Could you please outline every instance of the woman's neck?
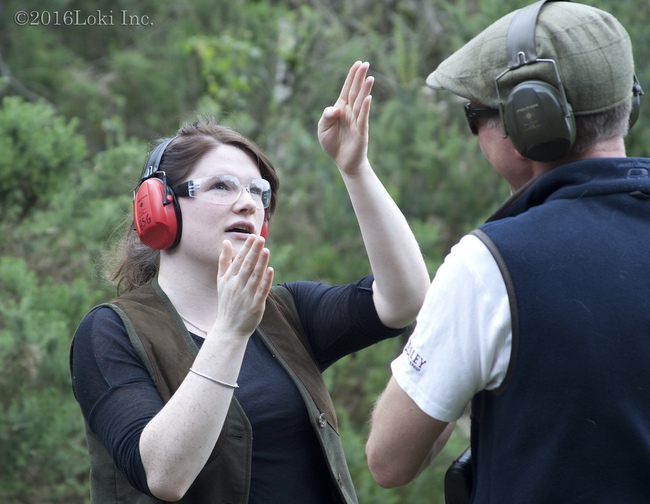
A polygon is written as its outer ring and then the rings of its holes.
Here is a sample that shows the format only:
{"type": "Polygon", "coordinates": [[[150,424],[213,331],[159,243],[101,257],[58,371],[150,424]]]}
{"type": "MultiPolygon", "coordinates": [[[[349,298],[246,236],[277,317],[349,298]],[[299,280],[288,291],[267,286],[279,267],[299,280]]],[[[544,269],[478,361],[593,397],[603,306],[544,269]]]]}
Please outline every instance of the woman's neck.
{"type": "Polygon", "coordinates": [[[161,288],[167,295],[179,314],[191,324],[197,324],[196,328],[202,328],[209,330],[213,324],[216,316],[217,298],[217,271],[209,272],[204,268],[188,268],[185,262],[182,266],[175,260],[161,257],[160,266],[158,277],[158,282],[161,288]]]}

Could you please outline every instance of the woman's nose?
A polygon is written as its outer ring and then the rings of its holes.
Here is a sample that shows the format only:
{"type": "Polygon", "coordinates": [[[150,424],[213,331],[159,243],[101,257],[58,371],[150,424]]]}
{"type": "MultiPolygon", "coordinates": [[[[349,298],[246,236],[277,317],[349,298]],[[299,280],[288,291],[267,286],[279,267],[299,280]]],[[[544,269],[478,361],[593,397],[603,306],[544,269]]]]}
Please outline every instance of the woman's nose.
{"type": "Polygon", "coordinates": [[[238,208],[252,208],[253,210],[257,210],[257,204],[250,192],[250,189],[246,187],[242,187],[238,196],[233,205],[238,208]]]}

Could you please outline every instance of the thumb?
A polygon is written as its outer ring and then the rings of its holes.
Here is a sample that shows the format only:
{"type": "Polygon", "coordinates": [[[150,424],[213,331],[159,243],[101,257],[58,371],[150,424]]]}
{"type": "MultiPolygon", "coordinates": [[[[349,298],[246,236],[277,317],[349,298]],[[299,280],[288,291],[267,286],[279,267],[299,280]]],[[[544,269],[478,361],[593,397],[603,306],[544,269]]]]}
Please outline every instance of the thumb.
{"type": "Polygon", "coordinates": [[[232,243],[228,240],[224,240],[222,250],[219,257],[218,272],[218,278],[222,277],[225,273],[229,266],[232,262],[233,258],[233,250],[232,243]]]}
{"type": "Polygon", "coordinates": [[[320,123],[325,129],[330,127],[333,122],[339,117],[341,111],[338,108],[331,106],[324,108],[321,118],[320,123]]]}

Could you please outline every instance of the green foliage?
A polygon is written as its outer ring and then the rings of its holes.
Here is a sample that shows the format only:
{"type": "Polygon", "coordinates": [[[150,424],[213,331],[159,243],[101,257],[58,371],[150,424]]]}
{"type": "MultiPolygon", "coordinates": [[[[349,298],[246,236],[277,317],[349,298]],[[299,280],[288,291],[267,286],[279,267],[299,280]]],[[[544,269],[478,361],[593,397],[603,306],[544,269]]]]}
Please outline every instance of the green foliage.
{"type": "Polygon", "coordinates": [[[81,317],[94,297],[83,278],[62,286],[52,281],[41,284],[22,259],[2,257],[0,261],[0,388],[0,402],[3,413],[0,417],[0,443],[3,448],[0,452],[0,501],[16,503],[84,502],[83,496],[87,489],[87,456],[84,447],[80,420],[75,402],[70,393],[70,380],[66,363],[68,359],[69,336],[75,329],[75,321],[81,317]]]}
{"type": "Polygon", "coordinates": [[[42,279],[52,278],[67,283],[76,279],[95,279],[98,283],[97,287],[105,291],[109,296],[115,290],[102,282],[100,267],[106,257],[107,241],[114,239],[113,234],[131,208],[132,192],[140,173],[147,149],[145,143],[131,140],[98,154],[91,164],[83,163],[59,182],[61,189],[51,195],[46,208],[35,210],[16,227],[9,221],[0,221],[0,233],[5,239],[3,246],[3,255],[25,258],[33,271],[42,279]]]}
{"type": "Polygon", "coordinates": [[[62,117],[56,116],[53,108],[45,103],[28,103],[18,97],[8,96],[3,99],[0,109],[0,210],[4,215],[3,220],[16,222],[22,219],[38,205],[44,205],[50,197],[58,191],[70,170],[81,162],[86,154],[84,139],[76,133],[77,123],[74,119],[67,121],[62,117]]]}
{"type": "Polygon", "coordinates": [[[189,38],[185,43],[185,51],[189,54],[196,53],[200,62],[200,76],[207,85],[206,94],[201,101],[202,109],[208,109],[212,115],[219,117],[228,114],[236,115],[245,111],[253,89],[258,88],[262,82],[259,76],[246,72],[251,68],[259,68],[262,57],[262,51],[248,40],[246,33],[242,33],[236,38],[227,34],[216,36],[197,35],[189,38]],[[225,103],[228,107],[224,110],[225,103]]]}

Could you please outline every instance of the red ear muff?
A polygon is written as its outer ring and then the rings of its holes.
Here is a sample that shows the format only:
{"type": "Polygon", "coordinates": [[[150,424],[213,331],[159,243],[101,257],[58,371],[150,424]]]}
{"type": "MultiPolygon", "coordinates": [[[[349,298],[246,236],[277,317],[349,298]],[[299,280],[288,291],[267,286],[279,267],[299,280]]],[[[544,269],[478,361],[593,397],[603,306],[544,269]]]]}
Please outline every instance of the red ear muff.
{"type": "Polygon", "coordinates": [[[264,220],[260,233],[260,236],[266,239],[267,238],[268,230],[268,221],[266,220],[264,220]]]}
{"type": "Polygon", "coordinates": [[[133,211],[135,229],[141,241],[146,245],[154,249],[163,250],[173,248],[179,243],[182,230],[182,222],[180,208],[174,193],[167,184],[165,171],[159,171],[163,155],[166,149],[177,137],[167,139],[154,148],[148,156],[144,166],[139,184],[134,192],[133,211]]]}
{"type": "Polygon", "coordinates": [[[136,191],[133,204],[134,222],[136,231],[142,242],[149,247],[160,250],[172,248],[176,246],[180,240],[182,224],[179,207],[175,195],[160,178],[154,176],[141,182],[136,191]]]}

